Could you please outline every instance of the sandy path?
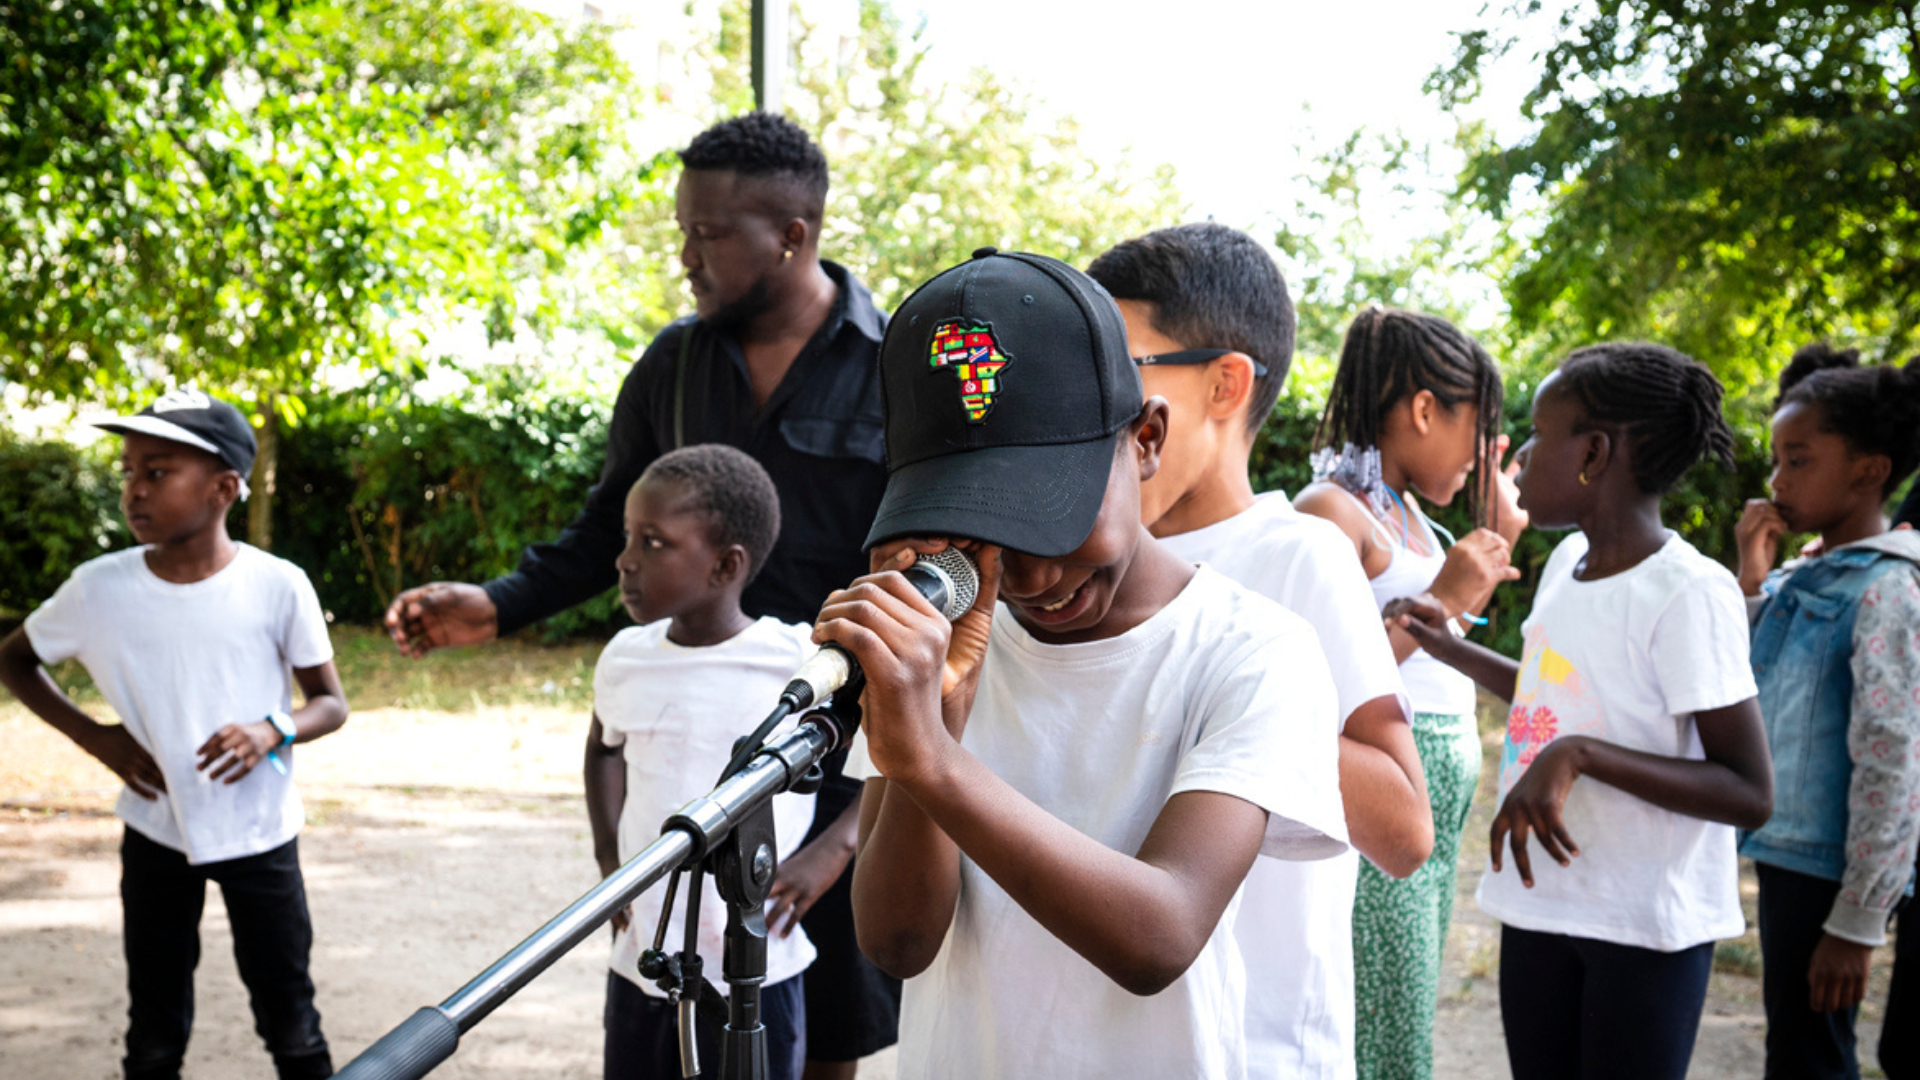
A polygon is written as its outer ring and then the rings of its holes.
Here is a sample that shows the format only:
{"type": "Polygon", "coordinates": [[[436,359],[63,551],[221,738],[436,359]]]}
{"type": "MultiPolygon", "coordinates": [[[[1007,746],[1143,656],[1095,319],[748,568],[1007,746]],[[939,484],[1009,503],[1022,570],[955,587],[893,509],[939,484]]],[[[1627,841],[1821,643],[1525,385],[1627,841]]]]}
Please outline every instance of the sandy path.
{"type": "MultiPolygon", "coordinates": [[[[420,1006],[438,1002],[587,888],[595,877],[577,792],[581,733],[577,710],[518,706],[453,714],[390,709],[359,712],[341,735],[300,749],[300,776],[310,818],[300,844],[318,938],[312,964],[327,1032],[340,1064],[420,1006]]],[[[0,1078],[102,1080],[117,1076],[125,1001],[119,945],[118,824],[110,815],[111,777],[11,704],[0,710],[0,1078]]],[[[597,1078],[604,969],[600,945],[578,948],[468,1035],[453,1059],[433,1075],[451,1080],[597,1078]]],[[[1464,873],[1438,1015],[1437,1074],[1460,1080],[1506,1079],[1497,1003],[1497,926],[1473,907],[1471,869],[1464,873]]],[[[215,889],[205,917],[198,1020],[188,1073],[203,1080],[236,1080],[268,1074],[232,963],[225,916],[215,889]]],[[[1760,1072],[1761,1029],[1756,978],[1717,972],[1693,1067],[1694,1077],[1749,1077],[1760,1072]]],[[[1484,861],[1485,799],[1470,825],[1462,865],[1472,869],[1484,861]]],[[[1881,972],[1862,1025],[1863,1046],[1873,1045],[1885,983],[1881,972]]],[[[862,1079],[892,1077],[890,1052],[863,1063],[862,1079]]]]}

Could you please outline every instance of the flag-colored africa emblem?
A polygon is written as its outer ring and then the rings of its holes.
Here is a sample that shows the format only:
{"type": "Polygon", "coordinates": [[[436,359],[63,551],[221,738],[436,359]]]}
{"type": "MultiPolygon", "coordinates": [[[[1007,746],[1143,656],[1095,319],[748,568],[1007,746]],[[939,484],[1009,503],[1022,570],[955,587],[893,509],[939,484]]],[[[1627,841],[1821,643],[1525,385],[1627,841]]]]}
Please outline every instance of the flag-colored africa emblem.
{"type": "Polygon", "coordinates": [[[1012,358],[1000,349],[990,325],[955,319],[943,321],[935,327],[930,353],[930,369],[951,369],[959,380],[961,401],[970,423],[982,424],[992,408],[994,395],[999,391],[999,377],[1002,369],[1012,362],[1012,358]]]}

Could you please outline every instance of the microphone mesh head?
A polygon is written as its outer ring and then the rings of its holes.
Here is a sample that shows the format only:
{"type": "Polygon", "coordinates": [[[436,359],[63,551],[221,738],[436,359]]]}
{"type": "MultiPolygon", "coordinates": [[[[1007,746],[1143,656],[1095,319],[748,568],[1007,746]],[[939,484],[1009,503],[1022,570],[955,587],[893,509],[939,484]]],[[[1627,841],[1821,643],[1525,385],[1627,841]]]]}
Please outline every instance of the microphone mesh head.
{"type": "Polygon", "coordinates": [[[928,567],[942,572],[951,582],[948,603],[942,614],[950,621],[955,621],[971,609],[977,597],[979,588],[979,573],[971,557],[957,548],[950,547],[935,554],[918,556],[915,565],[928,567]]]}

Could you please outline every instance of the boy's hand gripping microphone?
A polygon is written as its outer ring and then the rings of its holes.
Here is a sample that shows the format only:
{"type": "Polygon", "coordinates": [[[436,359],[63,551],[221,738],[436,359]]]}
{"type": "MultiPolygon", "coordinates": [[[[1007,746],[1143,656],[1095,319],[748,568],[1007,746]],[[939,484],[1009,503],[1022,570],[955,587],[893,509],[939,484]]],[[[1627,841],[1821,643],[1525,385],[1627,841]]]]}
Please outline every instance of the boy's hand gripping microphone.
{"type": "MultiPolygon", "coordinates": [[[[979,590],[979,573],[973,561],[964,551],[950,547],[938,553],[919,555],[916,562],[901,572],[919,593],[931,603],[950,622],[955,621],[972,608],[979,590]]],[[[798,669],[781,696],[796,711],[805,709],[859,678],[859,668],[853,656],[838,644],[829,643],[819,647],[798,669]]]]}

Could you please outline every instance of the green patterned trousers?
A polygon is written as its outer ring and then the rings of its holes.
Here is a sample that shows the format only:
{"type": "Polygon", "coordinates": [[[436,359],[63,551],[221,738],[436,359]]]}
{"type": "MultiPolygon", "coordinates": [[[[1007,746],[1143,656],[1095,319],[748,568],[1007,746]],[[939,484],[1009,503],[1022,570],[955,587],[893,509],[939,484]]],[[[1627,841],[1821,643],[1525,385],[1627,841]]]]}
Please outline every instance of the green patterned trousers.
{"type": "Polygon", "coordinates": [[[1474,715],[1415,714],[1413,731],[1432,806],[1436,841],[1429,861],[1406,880],[1395,880],[1361,859],[1353,920],[1356,1007],[1355,1048],[1358,1080],[1431,1080],[1433,1072],[1433,1032],[1441,961],[1453,906],[1460,841],[1479,776],[1482,752],[1474,715]]]}

